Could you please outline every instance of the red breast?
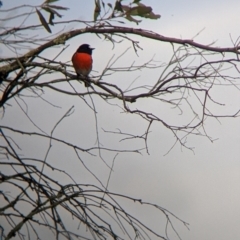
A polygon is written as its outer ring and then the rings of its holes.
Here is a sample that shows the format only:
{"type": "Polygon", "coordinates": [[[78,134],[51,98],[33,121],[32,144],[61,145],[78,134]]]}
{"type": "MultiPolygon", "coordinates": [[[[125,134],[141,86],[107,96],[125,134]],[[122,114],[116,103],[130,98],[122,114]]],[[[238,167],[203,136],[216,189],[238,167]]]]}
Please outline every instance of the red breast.
{"type": "Polygon", "coordinates": [[[92,62],[93,64],[92,55],[92,50],[95,48],[90,48],[88,44],[84,44],[80,46],[74,54],[73,53],[72,60],[73,66],[77,74],[83,75],[86,76],[91,72],[92,68],[92,62]]]}

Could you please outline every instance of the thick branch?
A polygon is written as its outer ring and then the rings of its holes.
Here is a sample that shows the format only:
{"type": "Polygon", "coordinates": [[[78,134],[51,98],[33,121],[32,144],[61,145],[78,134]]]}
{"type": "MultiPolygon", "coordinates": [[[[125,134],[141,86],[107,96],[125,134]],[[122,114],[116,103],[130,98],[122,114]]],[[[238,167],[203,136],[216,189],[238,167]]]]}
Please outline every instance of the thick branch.
{"type": "Polygon", "coordinates": [[[76,36],[86,33],[109,34],[121,33],[124,34],[131,34],[144,37],[155,40],[165,42],[178,44],[185,45],[189,45],[197,48],[206,50],[214,52],[225,53],[227,52],[239,54],[240,46],[234,47],[223,48],[210,46],[211,45],[205,45],[197,43],[190,39],[181,39],[166,37],[157,33],[143,29],[138,29],[125,27],[111,26],[97,26],[99,27],[93,26],[95,27],[88,27],[83,29],[79,29],[71,31],[64,33],[44,44],[39,47],[32,50],[27,53],[16,61],[15,61],[10,64],[0,68],[0,72],[10,72],[20,64],[18,61],[24,62],[28,61],[32,57],[36,56],[46,49],[55,45],[63,44],[68,40],[76,36]]]}

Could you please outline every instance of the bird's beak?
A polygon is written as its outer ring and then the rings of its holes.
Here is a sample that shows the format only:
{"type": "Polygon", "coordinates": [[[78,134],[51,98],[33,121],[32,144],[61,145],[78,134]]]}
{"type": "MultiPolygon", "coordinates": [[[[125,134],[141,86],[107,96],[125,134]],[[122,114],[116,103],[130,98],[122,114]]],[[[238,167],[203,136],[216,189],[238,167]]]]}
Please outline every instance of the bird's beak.
{"type": "Polygon", "coordinates": [[[89,49],[94,50],[96,48],[91,48],[89,49]]]}

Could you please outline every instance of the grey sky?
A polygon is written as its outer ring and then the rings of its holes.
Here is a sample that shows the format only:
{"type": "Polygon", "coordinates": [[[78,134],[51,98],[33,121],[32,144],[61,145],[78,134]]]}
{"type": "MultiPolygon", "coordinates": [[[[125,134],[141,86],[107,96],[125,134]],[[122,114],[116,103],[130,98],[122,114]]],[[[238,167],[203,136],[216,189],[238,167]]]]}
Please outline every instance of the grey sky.
{"type": "MultiPolygon", "coordinates": [[[[213,119],[207,119],[205,125],[208,134],[216,140],[212,143],[206,138],[192,136],[188,137],[188,145],[194,147],[194,153],[177,145],[171,150],[169,154],[165,155],[174,143],[174,136],[162,125],[156,123],[152,126],[148,144],[150,156],[145,151],[143,155],[121,154],[116,158],[114,168],[109,186],[109,190],[133,196],[159,205],[169,210],[190,224],[190,231],[176,222],[177,229],[183,240],[211,240],[240,239],[240,190],[239,186],[240,178],[240,118],[233,119],[223,118],[219,122],[213,119]]],[[[240,35],[239,28],[240,17],[239,13],[240,2],[236,1],[184,1],[166,1],[153,0],[142,2],[153,7],[154,12],[161,14],[161,19],[157,21],[144,20],[139,26],[129,23],[133,27],[149,29],[163,35],[179,38],[191,38],[204,29],[194,41],[206,44],[217,41],[216,46],[232,46],[230,37],[230,33],[235,42],[240,35]]],[[[74,104],[75,110],[73,115],[62,122],[57,129],[55,134],[83,146],[94,145],[96,140],[94,114],[79,98],[64,98],[59,94],[52,95],[46,90],[46,99],[63,108],[55,109],[44,103],[39,106],[37,99],[29,102],[29,113],[36,124],[46,131],[50,131],[58,119],[74,104]],[[39,109],[36,113],[36,105],[39,109]]],[[[90,34],[77,37],[66,43],[71,45],[61,57],[63,61],[70,60],[73,52],[82,42],[89,42],[95,49],[93,55],[94,60],[93,75],[100,74],[113,54],[117,56],[130,46],[125,42],[115,48],[110,44],[90,34]]],[[[147,124],[140,119],[128,114],[122,114],[120,109],[104,105],[103,101],[94,99],[99,113],[99,125],[107,130],[114,130],[118,127],[126,131],[144,133],[147,124]]],[[[144,51],[139,51],[139,58],[134,54],[131,48],[118,65],[129,64],[134,61],[141,63],[153,57],[159,61],[166,61],[170,56],[170,44],[151,41],[139,37],[140,44],[144,51]]],[[[82,173],[81,165],[72,154],[56,146],[49,157],[49,161],[57,164],[64,169],[68,170],[78,181],[92,181],[87,173],[82,173]],[[83,180],[80,173],[85,174],[83,180]]],[[[234,112],[238,110],[240,101],[240,93],[234,89],[216,89],[214,94],[219,101],[227,102],[226,108],[213,109],[220,113],[224,109],[223,113],[234,112]]],[[[68,18],[91,19],[92,13],[92,1],[78,0],[71,0],[71,5],[77,6],[62,14],[68,18]]],[[[34,128],[18,108],[9,108],[3,120],[4,124],[27,129],[34,128]],[[20,114],[16,122],[16,112],[20,114]]],[[[103,182],[107,181],[109,170],[100,159],[91,159],[86,156],[86,163],[103,182]]],[[[33,142],[26,142],[26,153],[41,155],[44,145],[35,146],[33,142]]],[[[159,75],[158,70],[152,72],[131,74],[131,80],[139,76],[142,82],[159,75]]],[[[108,146],[118,147],[116,137],[100,133],[101,141],[108,146]]],[[[120,77],[112,79],[108,77],[109,81],[127,85],[129,78],[120,77]]],[[[156,228],[159,227],[157,217],[146,216],[146,220],[156,228]]],[[[114,155],[114,154],[103,153],[105,159],[110,166],[114,155]]],[[[141,99],[142,108],[150,109],[156,107],[141,99]]],[[[170,110],[161,109],[166,112],[166,120],[172,121],[170,110]]],[[[142,146],[139,142],[130,142],[132,148],[142,146]]],[[[14,5],[15,1],[3,1],[4,6],[14,5]]],[[[50,55],[58,52],[60,48],[44,53],[50,55]]],[[[77,24],[73,24],[68,28],[78,28],[77,24]]],[[[1,49],[4,55],[9,53],[6,49],[1,49]]],[[[61,1],[60,4],[67,6],[66,1],[61,1]]],[[[128,143],[122,143],[118,146],[128,146],[128,143]]],[[[137,209],[135,214],[140,214],[137,209]]]]}

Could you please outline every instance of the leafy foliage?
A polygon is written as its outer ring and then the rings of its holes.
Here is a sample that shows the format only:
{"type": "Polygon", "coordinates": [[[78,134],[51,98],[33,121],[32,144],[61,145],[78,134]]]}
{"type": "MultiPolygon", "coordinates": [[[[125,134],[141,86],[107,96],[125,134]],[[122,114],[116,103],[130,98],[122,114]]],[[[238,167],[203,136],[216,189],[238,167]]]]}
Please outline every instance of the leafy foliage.
{"type": "Polygon", "coordinates": [[[52,32],[50,27],[49,24],[52,25],[54,25],[53,21],[55,17],[56,16],[60,18],[63,16],[57,12],[56,9],[59,10],[68,10],[68,8],[56,5],[54,5],[50,4],[59,0],[47,0],[42,4],[41,9],[49,13],[49,18],[48,23],[45,18],[41,12],[40,10],[36,9],[36,12],[43,27],[50,33],[52,32]]]}
{"type": "MultiPolygon", "coordinates": [[[[129,3],[129,5],[122,4],[123,0],[116,0],[114,8],[112,12],[111,11],[111,16],[117,18],[119,17],[127,19],[129,21],[136,22],[134,23],[138,24],[142,21],[135,18],[134,17],[146,18],[154,20],[159,19],[161,16],[159,14],[155,14],[153,11],[152,7],[145,5],[141,3],[140,4],[141,0],[133,0],[135,1],[129,3]]],[[[101,13],[100,1],[96,0],[95,3],[94,18],[95,22],[100,15],[101,13]]],[[[109,8],[112,9],[112,4],[108,3],[109,8]]],[[[105,6],[104,2],[101,3],[105,6]]]]}

